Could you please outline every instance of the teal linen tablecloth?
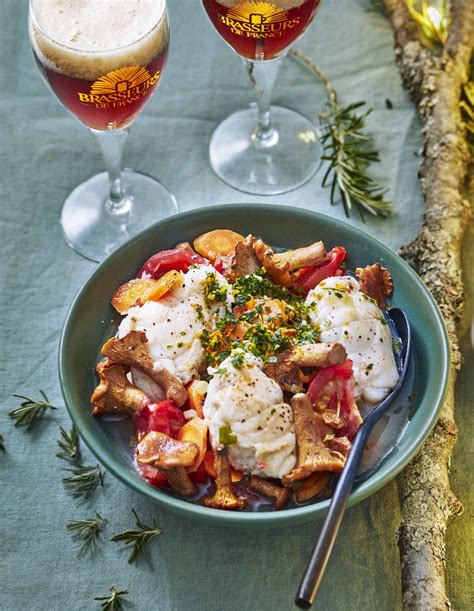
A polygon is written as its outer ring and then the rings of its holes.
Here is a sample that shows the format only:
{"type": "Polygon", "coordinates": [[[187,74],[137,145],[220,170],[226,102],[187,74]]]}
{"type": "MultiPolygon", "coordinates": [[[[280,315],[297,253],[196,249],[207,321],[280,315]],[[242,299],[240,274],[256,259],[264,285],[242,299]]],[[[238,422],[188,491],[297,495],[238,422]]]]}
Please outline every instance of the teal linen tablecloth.
{"type": "MultiPolygon", "coordinates": [[[[62,490],[63,463],[55,457],[59,425],[70,426],[60,393],[57,368],[58,339],[66,312],[79,287],[96,266],[70,251],[63,240],[58,221],[63,199],[77,184],[103,168],[102,160],[85,128],[65,112],[41,80],[30,53],[27,32],[27,1],[0,0],[1,50],[0,94],[2,196],[0,201],[1,331],[2,346],[0,434],[4,435],[7,454],[0,453],[0,609],[7,611],[97,609],[94,597],[106,594],[111,585],[129,589],[130,609],[168,611],[291,610],[294,593],[318,531],[319,523],[276,530],[249,531],[207,526],[175,516],[142,499],[107,474],[105,486],[90,503],[79,506],[62,490]],[[163,532],[136,567],[127,564],[128,552],[108,541],[112,535],[134,525],[130,508],[135,507],[146,520],[156,517],[163,532]],[[102,551],[92,559],[78,559],[65,524],[92,515],[95,509],[108,520],[102,551]],[[6,413],[18,405],[13,393],[37,397],[41,388],[60,409],[47,417],[31,432],[15,428],[6,413]]],[[[159,177],[177,197],[181,211],[209,204],[262,201],[226,187],[213,173],[208,162],[208,143],[213,129],[224,117],[254,101],[241,64],[208,23],[198,0],[169,0],[172,34],[170,59],[159,92],[133,126],[125,154],[125,165],[159,177]]],[[[298,47],[315,59],[330,76],[344,102],[364,100],[374,109],[368,121],[383,162],[373,172],[389,188],[396,212],[389,220],[368,220],[364,227],[355,215],[350,220],[395,249],[415,237],[422,221],[423,205],[417,180],[419,128],[413,107],[402,89],[393,57],[391,27],[381,14],[366,11],[363,3],[347,0],[327,0],[298,47]]],[[[395,482],[347,512],[318,601],[319,610],[395,610],[401,607],[400,570],[396,536],[400,510],[395,482]]],[[[275,102],[313,117],[324,102],[324,91],[303,68],[286,59],[275,89],[275,102]]],[[[469,608],[469,589],[460,567],[473,569],[461,542],[468,536],[468,522],[461,518],[450,532],[448,586],[457,608],[469,608]]],[[[331,208],[319,174],[301,189],[265,201],[302,207],[343,218],[342,206],[331,208]]],[[[454,460],[454,484],[464,489],[465,463],[473,455],[465,427],[454,460]]],[[[466,390],[457,415],[463,419],[468,407],[468,375],[460,378],[466,390]]],[[[83,447],[86,462],[94,460],[83,447]]]]}

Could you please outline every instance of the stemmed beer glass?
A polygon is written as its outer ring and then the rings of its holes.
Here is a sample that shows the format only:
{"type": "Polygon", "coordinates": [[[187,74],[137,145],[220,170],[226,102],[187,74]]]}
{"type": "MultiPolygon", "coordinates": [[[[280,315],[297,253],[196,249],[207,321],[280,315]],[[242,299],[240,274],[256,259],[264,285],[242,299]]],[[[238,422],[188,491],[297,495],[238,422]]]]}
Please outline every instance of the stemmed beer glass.
{"type": "Polygon", "coordinates": [[[234,113],[220,124],[213,134],[210,145],[210,161],[215,172],[224,182],[241,191],[259,195],[272,195],[286,192],[304,184],[314,173],[320,164],[320,146],[315,128],[309,120],[292,110],[270,105],[273,88],[281,60],[287,53],[290,45],[303,33],[312,20],[321,0],[202,0],[205,10],[216,30],[243,60],[256,94],[257,110],[252,108],[234,113]]]}
{"type": "Polygon", "coordinates": [[[176,199],[156,180],[144,174],[122,169],[122,153],[129,126],[150,100],[160,81],[166,61],[169,41],[169,27],[166,0],[80,0],[29,0],[29,36],[36,63],[50,89],[72,114],[88,127],[101,148],[107,171],[93,177],[80,185],[68,196],[62,210],[61,223],[65,238],[69,245],[86,258],[99,261],[129,237],[152,223],[177,211],[176,199]]]}

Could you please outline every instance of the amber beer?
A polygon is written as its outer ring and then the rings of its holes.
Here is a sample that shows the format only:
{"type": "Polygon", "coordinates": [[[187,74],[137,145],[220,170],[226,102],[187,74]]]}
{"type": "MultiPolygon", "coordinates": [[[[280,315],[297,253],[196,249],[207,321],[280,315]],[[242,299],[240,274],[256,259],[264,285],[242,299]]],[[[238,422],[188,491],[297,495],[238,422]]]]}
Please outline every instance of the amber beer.
{"type": "Polygon", "coordinates": [[[311,21],[320,3],[320,0],[274,0],[269,2],[257,0],[203,0],[204,7],[215,28],[219,33],[234,49],[241,56],[254,60],[266,60],[275,58],[294,42],[304,31],[311,21]]]}
{"type": "Polygon", "coordinates": [[[159,83],[167,58],[169,35],[168,20],[165,3],[155,0],[155,9],[161,5],[162,17],[152,30],[142,36],[144,16],[130,10],[128,15],[130,29],[126,32],[111,24],[112,33],[93,29],[94,10],[93,1],[89,3],[89,15],[82,16],[80,35],[87,29],[88,19],[91,23],[90,33],[77,40],[62,36],[62,29],[53,18],[54,8],[58,7],[62,18],[67,7],[73,5],[60,0],[51,0],[47,3],[37,1],[33,3],[39,6],[37,13],[42,19],[37,23],[30,23],[30,37],[36,62],[50,87],[66,108],[88,127],[99,130],[122,128],[128,126],[149,100],[159,83]],[[141,21],[134,32],[133,17],[141,21]],[[120,44],[126,35],[127,45],[120,44]],[[48,10],[40,12],[43,4],[48,10]],[[53,40],[51,32],[55,35],[53,40]]]}

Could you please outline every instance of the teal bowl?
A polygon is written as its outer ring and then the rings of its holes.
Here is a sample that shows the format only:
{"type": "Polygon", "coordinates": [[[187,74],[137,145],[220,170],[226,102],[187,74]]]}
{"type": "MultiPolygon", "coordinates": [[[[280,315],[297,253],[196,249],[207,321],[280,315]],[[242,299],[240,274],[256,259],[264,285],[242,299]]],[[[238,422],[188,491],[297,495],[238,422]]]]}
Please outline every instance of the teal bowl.
{"type": "Polygon", "coordinates": [[[437,305],[414,271],[394,252],[370,236],[346,223],[304,209],[264,204],[226,204],[194,210],[168,218],[152,226],[120,247],[101,264],[83,286],[68,313],[60,341],[59,364],[60,380],[65,403],[82,439],[104,467],[127,486],[163,507],[185,516],[216,524],[251,526],[280,526],[305,522],[322,517],[329,505],[329,499],[280,511],[230,512],[203,507],[151,486],[137,474],[134,468],[130,443],[131,426],[123,423],[105,423],[91,415],[90,396],[95,385],[94,365],[98,361],[101,344],[115,332],[119,317],[109,303],[115,288],[135,276],[144,261],[157,251],[173,247],[177,242],[190,241],[201,233],[217,228],[230,228],[244,235],[251,233],[276,246],[289,249],[322,239],[328,248],[341,243],[348,250],[348,269],[379,261],[391,271],[395,288],[391,304],[406,311],[413,331],[415,363],[414,381],[407,423],[390,452],[376,468],[354,488],[348,505],[359,502],[379,489],[397,475],[413,457],[434,426],[446,391],[449,368],[449,346],[443,321],[437,305]]]}

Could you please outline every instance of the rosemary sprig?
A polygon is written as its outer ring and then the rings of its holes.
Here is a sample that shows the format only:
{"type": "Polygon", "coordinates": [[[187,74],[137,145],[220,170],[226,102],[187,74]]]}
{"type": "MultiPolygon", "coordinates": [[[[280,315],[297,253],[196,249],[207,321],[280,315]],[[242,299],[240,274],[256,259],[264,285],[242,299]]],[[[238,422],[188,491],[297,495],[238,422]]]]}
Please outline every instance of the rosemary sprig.
{"type": "Polygon", "coordinates": [[[6,449],[4,443],[4,438],[1,434],[0,437],[0,451],[3,451],[1,452],[6,453],[6,449]]]}
{"type": "Polygon", "coordinates": [[[132,512],[136,519],[136,525],[141,530],[127,530],[112,537],[110,541],[117,542],[123,541],[125,545],[133,544],[133,550],[128,560],[129,565],[135,563],[138,557],[142,552],[145,545],[162,532],[158,527],[158,526],[153,518],[153,526],[149,526],[142,522],[138,516],[136,511],[132,508],[132,512]]]}
{"type": "Polygon", "coordinates": [[[78,551],[78,557],[84,557],[91,554],[98,548],[100,541],[100,535],[106,522],[106,521],[99,513],[95,512],[96,517],[84,520],[74,521],[70,522],[66,527],[72,534],[73,538],[77,540],[81,539],[82,543],[78,551]]]}
{"type": "Polygon", "coordinates": [[[356,111],[366,103],[361,102],[342,107],[333,108],[327,113],[321,115],[321,141],[323,145],[323,154],[321,158],[329,162],[329,166],[322,180],[322,187],[330,187],[330,202],[333,206],[336,202],[336,190],[339,194],[347,217],[355,204],[362,218],[364,210],[376,216],[386,217],[391,212],[391,205],[385,198],[387,190],[379,186],[367,173],[367,169],[370,163],[380,161],[377,150],[366,146],[372,139],[363,133],[366,118],[370,112],[369,110],[363,114],[356,114],[356,111]]]}
{"type": "Polygon", "coordinates": [[[130,592],[127,590],[118,591],[115,587],[116,586],[112,586],[110,595],[102,597],[95,597],[94,600],[101,601],[105,601],[101,604],[101,608],[105,611],[120,611],[123,609],[122,602],[123,604],[122,597],[128,594],[130,592]]]}
{"type": "Polygon", "coordinates": [[[92,466],[75,466],[69,469],[65,469],[63,470],[74,474],[62,479],[63,483],[67,490],[73,497],[80,498],[85,500],[89,498],[95,490],[99,484],[103,487],[103,481],[106,473],[101,469],[99,464],[92,466]]]}
{"type": "Polygon", "coordinates": [[[344,107],[339,103],[337,93],[328,78],[314,62],[298,50],[293,49],[289,52],[291,57],[302,62],[323,84],[326,90],[328,105],[327,110],[319,115],[321,130],[320,136],[323,147],[322,159],[328,161],[329,165],[322,182],[322,187],[330,187],[330,201],[333,206],[336,202],[336,197],[340,196],[347,217],[355,205],[363,220],[363,212],[366,211],[375,216],[387,217],[391,210],[391,203],[384,198],[387,190],[378,185],[367,173],[370,163],[380,161],[378,152],[370,146],[372,138],[364,133],[366,119],[371,110],[361,114],[356,113],[366,102],[353,103],[344,107]]]}
{"type": "Polygon", "coordinates": [[[57,442],[61,451],[56,454],[56,456],[71,463],[75,463],[79,460],[80,456],[79,439],[76,427],[73,425],[69,433],[60,425],[60,437],[57,442]]]}
{"type": "Polygon", "coordinates": [[[25,396],[19,395],[12,395],[15,397],[23,400],[20,407],[16,408],[7,414],[16,421],[14,427],[20,427],[25,426],[29,428],[31,426],[39,419],[41,418],[48,409],[54,410],[58,409],[50,403],[49,400],[44,391],[40,390],[43,400],[37,401],[25,396]]]}

